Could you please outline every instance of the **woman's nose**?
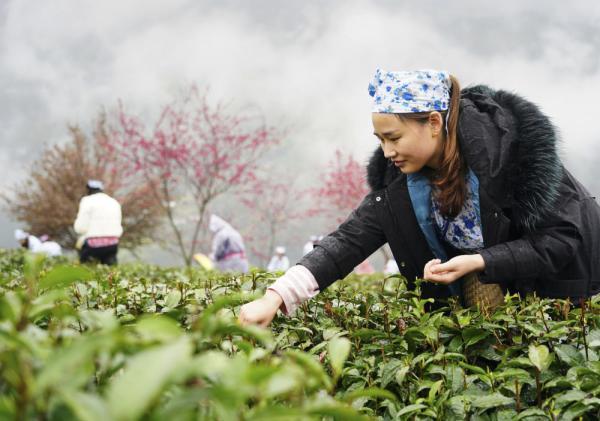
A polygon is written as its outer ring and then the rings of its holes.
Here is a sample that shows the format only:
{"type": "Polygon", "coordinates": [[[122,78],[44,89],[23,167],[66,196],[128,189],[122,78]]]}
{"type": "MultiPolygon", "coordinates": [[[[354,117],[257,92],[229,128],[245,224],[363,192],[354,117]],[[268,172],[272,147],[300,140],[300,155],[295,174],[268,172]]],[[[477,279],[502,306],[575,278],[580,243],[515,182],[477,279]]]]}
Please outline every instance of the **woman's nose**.
{"type": "Polygon", "coordinates": [[[396,153],[392,147],[384,142],[382,145],[383,153],[384,151],[384,156],[386,159],[390,159],[394,157],[396,154],[396,153]]]}

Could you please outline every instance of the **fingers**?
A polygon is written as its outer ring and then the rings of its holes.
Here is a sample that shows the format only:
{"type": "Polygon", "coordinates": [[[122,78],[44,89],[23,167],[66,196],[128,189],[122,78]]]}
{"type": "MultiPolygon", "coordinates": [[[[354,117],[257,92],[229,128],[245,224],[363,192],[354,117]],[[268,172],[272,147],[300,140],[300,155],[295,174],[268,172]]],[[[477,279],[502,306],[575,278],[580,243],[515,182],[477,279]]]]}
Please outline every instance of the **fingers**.
{"type": "Polygon", "coordinates": [[[423,278],[425,279],[429,279],[428,277],[432,274],[431,270],[432,266],[439,264],[442,261],[439,259],[433,259],[426,263],[426,264],[424,268],[424,273],[423,278]]]}
{"type": "Polygon", "coordinates": [[[433,259],[428,262],[427,262],[426,266],[429,265],[429,266],[436,265],[441,263],[441,260],[439,259],[433,259]]]}
{"type": "Polygon", "coordinates": [[[426,277],[427,280],[435,283],[448,284],[453,282],[458,278],[456,273],[454,272],[445,272],[443,273],[439,273],[437,274],[431,273],[427,279],[426,277]]]}
{"type": "Polygon", "coordinates": [[[269,306],[268,303],[260,299],[242,306],[239,313],[238,320],[241,325],[246,325],[255,324],[263,327],[267,327],[275,316],[277,309],[269,306]]]}
{"type": "Polygon", "coordinates": [[[240,315],[238,318],[239,323],[243,326],[245,326],[254,324],[259,325],[264,327],[267,326],[269,322],[267,322],[263,319],[257,319],[248,317],[244,317],[240,315]]]}
{"type": "Polygon", "coordinates": [[[454,267],[450,262],[434,264],[430,268],[430,270],[432,274],[447,272],[455,268],[454,267]]]}
{"type": "Polygon", "coordinates": [[[458,279],[459,275],[456,270],[456,266],[452,260],[442,264],[440,259],[432,259],[425,265],[423,279],[436,283],[447,284],[451,283],[458,279]]]}
{"type": "Polygon", "coordinates": [[[459,262],[455,259],[457,258],[453,258],[442,264],[438,259],[438,263],[431,266],[430,269],[433,274],[438,274],[446,272],[450,272],[455,271],[459,269],[459,262]]]}
{"type": "Polygon", "coordinates": [[[257,322],[252,320],[251,313],[248,308],[248,304],[245,305],[240,308],[240,313],[238,317],[238,320],[241,325],[248,325],[257,322]]]}
{"type": "Polygon", "coordinates": [[[431,272],[435,274],[446,272],[457,272],[459,277],[474,270],[483,270],[484,266],[483,259],[478,255],[461,255],[453,258],[444,263],[437,264],[430,267],[431,272]]]}
{"type": "Polygon", "coordinates": [[[238,317],[238,321],[241,325],[245,325],[249,323],[248,322],[243,311],[243,307],[238,317]]]}

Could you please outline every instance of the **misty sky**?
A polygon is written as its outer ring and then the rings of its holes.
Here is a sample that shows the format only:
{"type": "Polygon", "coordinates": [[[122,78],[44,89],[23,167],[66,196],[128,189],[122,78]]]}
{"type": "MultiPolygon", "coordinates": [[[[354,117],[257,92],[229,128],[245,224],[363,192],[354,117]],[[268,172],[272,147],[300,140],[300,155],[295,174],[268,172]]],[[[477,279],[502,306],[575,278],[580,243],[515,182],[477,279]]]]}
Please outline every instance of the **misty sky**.
{"type": "MultiPolygon", "coordinates": [[[[270,124],[287,128],[288,133],[279,160],[295,173],[311,174],[330,159],[335,148],[344,149],[364,161],[377,144],[371,132],[367,84],[377,66],[386,69],[444,68],[457,76],[464,86],[480,82],[519,93],[540,105],[560,129],[563,139],[561,154],[570,170],[595,194],[600,194],[600,128],[597,117],[600,83],[600,1],[514,1],[492,2],[470,1],[298,1],[294,2],[237,0],[225,1],[87,0],[0,0],[0,164],[3,176],[0,185],[3,192],[21,178],[45,145],[66,140],[68,123],[89,127],[100,108],[113,109],[120,98],[128,110],[151,119],[161,105],[190,83],[209,87],[212,100],[229,100],[236,109],[261,110],[270,124]]],[[[0,212],[0,247],[15,246],[12,231],[18,225],[0,212]]]]}

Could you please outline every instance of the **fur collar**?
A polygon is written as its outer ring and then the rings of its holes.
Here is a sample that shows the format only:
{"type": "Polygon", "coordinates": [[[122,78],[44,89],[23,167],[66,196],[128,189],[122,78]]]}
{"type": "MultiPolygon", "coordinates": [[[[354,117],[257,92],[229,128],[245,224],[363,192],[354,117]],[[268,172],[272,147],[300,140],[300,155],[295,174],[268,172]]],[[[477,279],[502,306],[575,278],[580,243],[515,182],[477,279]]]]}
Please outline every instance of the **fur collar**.
{"type": "MultiPolygon", "coordinates": [[[[464,89],[461,93],[461,115],[459,119],[459,140],[468,162],[480,178],[503,180],[495,183],[498,190],[503,189],[503,193],[495,194],[491,191],[493,197],[507,197],[500,205],[509,207],[518,226],[528,231],[534,230],[541,220],[553,212],[559,193],[559,189],[562,177],[562,165],[557,153],[558,134],[548,118],[536,105],[517,95],[506,91],[495,91],[486,86],[480,85],[464,89]],[[489,116],[487,140],[483,149],[480,144],[472,148],[469,139],[461,139],[461,125],[477,124],[469,120],[469,112],[485,113],[489,116]],[[500,161],[500,172],[505,174],[502,178],[485,172],[489,169],[483,168],[479,174],[473,167],[490,156],[503,157],[500,161]],[[498,134],[498,125],[504,124],[506,120],[497,120],[495,113],[499,108],[511,121],[511,138],[492,138],[498,134]],[[487,157],[480,154],[484,149],[487,157]]],[[[382,149],[378,148],[371,157],[367,166],[367,180],[372,190],[381,190],[399,177],[406,177],[390,162],[384,158],[382,149]]],[[[482,184],[494,189],[493,183],[488,185],[485,179],[482,184]]],[[[506,131],[506,126],[502,126],[502,130],[506,131]]]]}

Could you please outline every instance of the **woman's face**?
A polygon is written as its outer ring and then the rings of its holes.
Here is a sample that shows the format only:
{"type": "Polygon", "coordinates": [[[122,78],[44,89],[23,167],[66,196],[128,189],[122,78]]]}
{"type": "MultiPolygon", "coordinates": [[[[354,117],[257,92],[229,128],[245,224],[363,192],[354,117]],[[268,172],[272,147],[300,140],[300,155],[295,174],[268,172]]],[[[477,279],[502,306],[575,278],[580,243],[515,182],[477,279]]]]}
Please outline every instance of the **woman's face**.
{"type": "Polygon", "coordinates": [[[418,172],[425,166],[435,169],[437,168],[442,154],[442,136],[440,135],[442,126],[442,119],[440,113],[432,113],[428,121],[424,123],[416,120],[398,118],[396,114],[380,113],[373,113],[372,118],[375,136],[379,138],[385,158],[392,160],[397,168],[405,174],[418,172]]]}

